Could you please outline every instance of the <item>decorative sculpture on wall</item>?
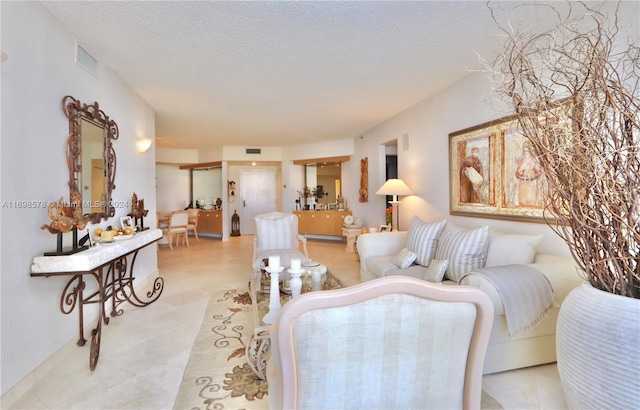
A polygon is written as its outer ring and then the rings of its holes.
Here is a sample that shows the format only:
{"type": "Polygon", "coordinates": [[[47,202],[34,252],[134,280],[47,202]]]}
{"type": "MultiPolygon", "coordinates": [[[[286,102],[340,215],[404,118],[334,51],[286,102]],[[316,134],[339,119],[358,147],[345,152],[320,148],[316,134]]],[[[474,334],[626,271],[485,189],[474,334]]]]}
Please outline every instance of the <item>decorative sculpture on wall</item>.
{"type": "Polygon", "coordinates": [[[368,157],[361,160],[361,176],[360,183],[359,198],[359,202],[368,202],[368,157]]]}

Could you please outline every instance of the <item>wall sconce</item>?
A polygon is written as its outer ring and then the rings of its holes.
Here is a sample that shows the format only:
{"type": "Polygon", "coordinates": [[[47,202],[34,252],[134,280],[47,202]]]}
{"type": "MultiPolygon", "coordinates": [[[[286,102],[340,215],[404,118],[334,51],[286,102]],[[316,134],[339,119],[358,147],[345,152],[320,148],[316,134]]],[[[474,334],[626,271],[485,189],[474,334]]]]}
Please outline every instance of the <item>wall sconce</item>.
{"type": "Polygon", "coordinates": [[[147,151],[150,147],[153,141],[152,139],[146,138],[137,138],[136,143],[137,151],[141,153],[143,153],[147,151]]]}

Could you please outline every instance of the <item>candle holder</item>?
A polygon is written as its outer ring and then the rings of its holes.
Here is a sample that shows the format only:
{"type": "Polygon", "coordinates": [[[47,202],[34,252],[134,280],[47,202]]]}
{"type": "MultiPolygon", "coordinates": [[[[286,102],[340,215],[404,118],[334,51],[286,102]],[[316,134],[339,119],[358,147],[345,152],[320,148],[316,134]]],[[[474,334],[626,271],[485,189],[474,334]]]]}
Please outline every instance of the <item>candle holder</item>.
{"type": "Polygon", "coordinates": [[[269,310],[263,319],[263,322],[267,324],[272,324],[277,321],[281,305],[280,302],[279,277],[280,272],[284,270],[284,266],[272,267],[268,266],[264,268],[269,273],[271,278],[270,293],[269,310]]]}
{"type": "Polygon", "coordinates": [[[288,271],[290,275],[290,284],[292,299],[300,295],[302,286],[301,275],[306,271],[303,269],[299,269],[295,270],[290,268],[288,271]]]}

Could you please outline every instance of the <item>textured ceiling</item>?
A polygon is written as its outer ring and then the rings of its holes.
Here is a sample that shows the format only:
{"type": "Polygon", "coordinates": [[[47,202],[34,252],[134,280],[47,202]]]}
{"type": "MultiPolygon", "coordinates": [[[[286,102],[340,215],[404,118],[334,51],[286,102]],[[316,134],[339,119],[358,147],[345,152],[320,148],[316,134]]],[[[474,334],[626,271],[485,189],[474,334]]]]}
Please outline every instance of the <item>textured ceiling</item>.
{"type": "MultiPolygon", "coordinates": [[[[281,145],[355,137],[419,101],[468,75],[470,69],[480,68],[476,52],[491,59],[492,51],[499,49],[497,33],[486,3],[482,1],[362,2],[198,2],[98,1],[50,2],[41,3],[79,38],[79,43],[97,59],[111,68],[154,108],[156,115],[157,146],[180,148],[207,148],[225,145],[281,145]]],[[[519,3],[501,4],[512,9],[519,3]]]]}

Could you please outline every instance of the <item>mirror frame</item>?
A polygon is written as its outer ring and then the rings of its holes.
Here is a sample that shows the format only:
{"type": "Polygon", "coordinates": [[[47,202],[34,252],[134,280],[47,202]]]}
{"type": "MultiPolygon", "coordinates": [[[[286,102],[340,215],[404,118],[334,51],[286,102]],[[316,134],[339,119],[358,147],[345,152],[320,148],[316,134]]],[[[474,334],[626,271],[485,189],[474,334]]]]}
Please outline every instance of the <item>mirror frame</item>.
{"type": "Polygon", "coordinates": [[[117,140],[119,136],[119,130],[115,121],[109,118],[99,107],[98,101],[88,106],[70,96],[65,96],[62,101],[62,108],[65,115],[69,120],[69,134],[67,140],[66,158],[69,171],[70,202],[74,203],[74,198],[82,197],[80,189],[82,170],[81,158],[82,150],[82,139],[81,122],[83,118],[104,129],[104,146],[103,157],[105,168],[105,188],[103,213],[88,213],[84,214],[90,222],[96,223],[103,219],[115,216],[115,209],[112,202],[112,193],[115,188],[116,162],[116,155],[112,144],[113,140],[117,140]]]}
{"type": "MultiPolygon", "coordinates": [[[[308,186],[306,167],[310,165],[322,165],[326,163],[336,163],[340,165],[341,171],[341,192],[336,192],[336,197],[343,196],[342,191],[342,171],[343,163],[349,161],[351,157],[349,156],[337,156],[335,157],[314,158],[308,159],[301,159],[293,161],[294,165],[299,165],[303,166],[304,187],[308,186]]],[[[318,187],[316,182],[316,187],[309,186],[309,188],[314,188],[318,187]]]]}

